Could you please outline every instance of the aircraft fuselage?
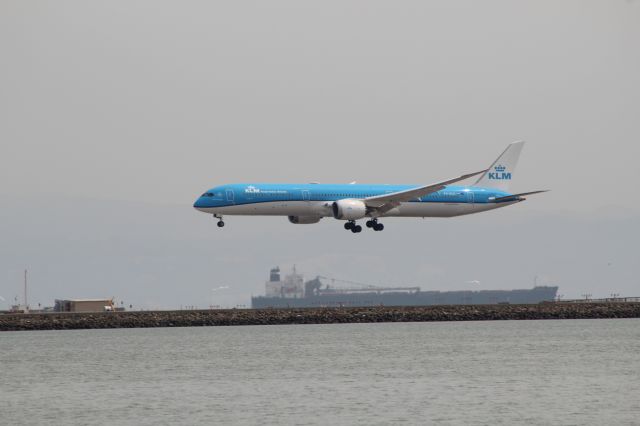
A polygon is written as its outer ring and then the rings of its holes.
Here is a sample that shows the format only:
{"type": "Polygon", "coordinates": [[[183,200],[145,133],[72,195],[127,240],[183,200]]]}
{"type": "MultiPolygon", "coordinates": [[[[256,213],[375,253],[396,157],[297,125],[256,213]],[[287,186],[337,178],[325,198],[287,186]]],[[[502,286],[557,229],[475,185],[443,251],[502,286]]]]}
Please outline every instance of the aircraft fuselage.
{"type": "MultiPolygon", "coordinates": [[[[358,184],[338,185],[316,184],[233,184],[215,187],[207,191],[195,202],[194,207],[203,212],[218,215],[260,215],[333,217],[332,202],[344,199],[362,199],[379,195],[389,194],[413,188],[413,185],[364,185],[358,184]]],[[[447,186],[445,189],[405,202],[379,216],[422,217],[450,217],[486,211],[523,201],[519,199],[503,202],[494,202],[495,198],[504,197],[511,194],[496,189],[467,186],[447,186]]],[[[367,217],[378,216],[373,213],[366,213],[367,217]]]]}

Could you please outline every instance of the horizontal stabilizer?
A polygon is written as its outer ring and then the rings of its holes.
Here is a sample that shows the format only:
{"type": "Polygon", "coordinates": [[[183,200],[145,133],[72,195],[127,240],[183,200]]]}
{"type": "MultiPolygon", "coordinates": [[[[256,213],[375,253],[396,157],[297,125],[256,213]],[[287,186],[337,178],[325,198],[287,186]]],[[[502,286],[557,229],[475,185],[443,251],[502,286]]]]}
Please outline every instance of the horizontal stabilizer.
{"type": "Polygon", "coordinates": [[[492,200],[492,201],[497,203],[500,202],[516,201],[520,201],[526,199],[523,197],[530,195],[546,192],[550,191],[548,190],[537,190],[539,191],[535,191],[523,193],[508,195],[509,196],[498,197],[492,200]]]}

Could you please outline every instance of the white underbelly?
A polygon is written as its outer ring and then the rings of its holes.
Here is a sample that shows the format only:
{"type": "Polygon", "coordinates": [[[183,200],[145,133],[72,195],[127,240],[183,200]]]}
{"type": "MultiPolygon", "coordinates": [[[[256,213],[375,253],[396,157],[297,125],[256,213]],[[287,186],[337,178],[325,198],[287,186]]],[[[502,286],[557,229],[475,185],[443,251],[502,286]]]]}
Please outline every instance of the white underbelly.
{"type": "Polygon", "coordinates": [[[505,204],[500,205],[491,203],[455,203],[433,202],[412,202],[410,203],[402,203],[397,207],[388,212],[383,216],[400,217],[450,217],[476,213],[501,207],[505,204]]]}
{"type": "MultiPolygon", "coordinates": [[[[311,216],[332,217],[332,201],[283,201],[279,202],[261,202],[221,207],[203,208],[199,210],[212,214],[227,215],[261,215],[284,216],[311,216]]],[[[481,203],[477,204],[463,203],[417,202],[402,203],[397,207],[385,213],[382,217],[450,217],[476,213],[506,206],[513,203],[481,203]]]]}
{"type": "Polygon", "coordinates": [[[225,215],[256,215],[293,216],[309,216],[313,215],[320,216],[332,216],[330,202],[306,201],[284,201],[280,202],[262,202],[220,207],[205,209],[209,213],[225,215]]]}

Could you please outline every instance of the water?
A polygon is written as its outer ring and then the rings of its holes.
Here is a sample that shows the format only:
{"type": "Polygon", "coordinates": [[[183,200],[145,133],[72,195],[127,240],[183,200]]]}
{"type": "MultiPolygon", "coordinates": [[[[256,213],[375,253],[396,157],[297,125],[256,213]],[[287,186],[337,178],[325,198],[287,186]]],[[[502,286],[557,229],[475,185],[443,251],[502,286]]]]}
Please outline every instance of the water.
{"type": "Polygon", "coordinates": [[[624,320],[591,320],[313,325],[15,332],[0,333],[0,424],[41,424],[94,425],[111,423],[136,425],[179,424],[294,424],[307,425],[346,424],[433,424],[454,425],[535,424],[574,425],[595,424],[640,425],[640,319],[624,320]]]}

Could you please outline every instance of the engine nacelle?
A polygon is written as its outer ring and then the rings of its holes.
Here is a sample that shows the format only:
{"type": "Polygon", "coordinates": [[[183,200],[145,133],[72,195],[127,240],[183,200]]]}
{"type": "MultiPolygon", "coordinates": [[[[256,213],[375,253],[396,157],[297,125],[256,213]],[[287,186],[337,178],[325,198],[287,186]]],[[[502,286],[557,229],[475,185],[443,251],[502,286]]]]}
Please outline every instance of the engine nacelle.
{"type": "Polygon", "coordinates": [[[367,210],[366,206],[363,201],[352,199],[344,199],[336,201],[332,204],[332,209],[334,218],[338,219],[347,220],[355,220],[360,219],[366,216],[367,210]]]}
{"type": "Polygon", "coordinates": [[[321,217],[317,216],[288,216],[290,223],[297,224],[312,224],[317,223],[320,221],[321,217]]]}

